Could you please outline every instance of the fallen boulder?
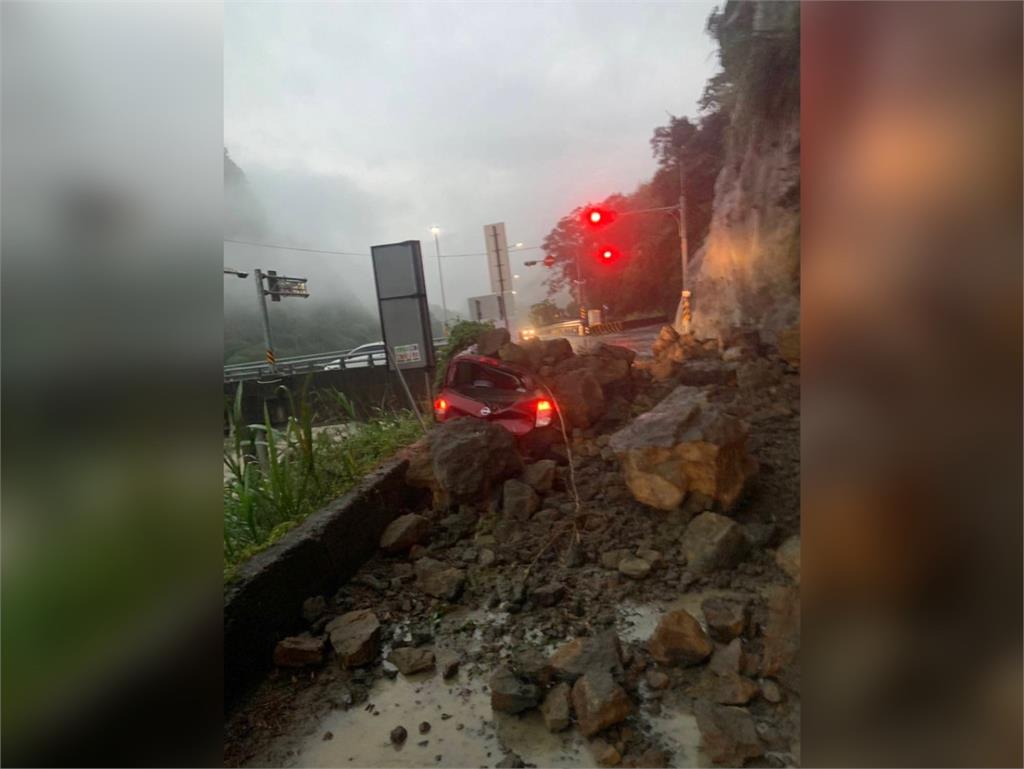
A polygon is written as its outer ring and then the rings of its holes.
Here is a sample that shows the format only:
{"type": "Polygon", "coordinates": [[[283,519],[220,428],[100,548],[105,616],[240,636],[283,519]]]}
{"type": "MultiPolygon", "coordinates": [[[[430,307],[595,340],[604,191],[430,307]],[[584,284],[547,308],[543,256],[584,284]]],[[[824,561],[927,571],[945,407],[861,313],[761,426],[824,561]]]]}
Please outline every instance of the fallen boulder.
{"type": "Polygon", "coordinates": [[[455,501],[473,501],[484,497],[497,483],[522,473],[523,465],[512,434],[496,423],[470,418],[462,418],[442,423],[434,428],[430,441],[433,473],[439,487],[455,501]]]}
{"type": "Polygon", "coordinates": [[[435,656],[432,650],[424,648],[408,647],[399,647],[392,650],[388,657],[388,661],[395,665],[403,675],[411,675],[415,673],[435,669],[435,656]]]}
{"type": "Polygon", "coordinates": [[[540,493],[546,493],[552,489],[555,477],[557,464],[554,460],[544,459],[526,466],[522,476],[522,481],[530,486],[536,491],[540,493]]]}
{"type": "Polygon", "coordinates": [[[375,614],[369,608],[345,613],[331,621],[325,628],[342,668],[359,667],[370,663],[377,657],[380,633],[380,624],[375,614]]]}
{"type": "Polygon", "coordinates": [[[430,528],[429,521],[422,516],[411,513],[397,518],[389,524],[381,536],[380,547],[388,554],[396,554],[403,553],[416,544],[420,544],[427,538],[430,528]]]}
{"type": "Polygon", "coordinates": [[[315,637],[307,635],[299,635],[285,638],[278,642],[273,655],[273,662],[276,667],[303,667],[322,664],[324,656],[325,639],[321,637],[315,637]]]}
{"type": "Polygon", "coordinates": [[[731,766],[742,766],[746,759],[759,757],[764,754],[764,747],[758,735],[753,719],[748,711],[740,707],[716,705],[699,699],[694,706],[694,710],[701,735],[704,752],[717,764],[727,764],[731,766]]]}
{"type": "Polygon", "coordinates": [[[510,479],[505,481],[503,489],[503,510],[508,517],[518,521],[527,521],[540,506],[540,501],[538,495],[531,486],[517,479],[510,479]]]}
{"type": "Polygon", "coordinates": [[[688,494],[698,492],[711,498],[724,510],[730,510],[739,498],[747,481],[757,467],[746,451],[747,427],[737,419],[720,411],[700,389],[680,386],[653,409],[639,416],[612,436],[609,445],[621,461],[627,484],[637,501],[664,510],[675,510],[681,507],[688,494]]]}
{"type": "Polygon", "coordinates": [[[518,366],[529,368],[531,365],[531,357],[528,351],[519,345],[509,342],[501,345],[496,355],[503,361],[518,366]]]}
{"type": "Polygon", "coordinates": [[[490,679],[489,686],[491,693],[491,703],[493,711],[515,714],[534,707],[540,702],[540,689],[536,685],[523,682],[507,667],[503,666],[495,670],[490,679]]]}
{"type": "Polygon", "coordinates": [[[618,638],[613,630],[594,636],[577,638],[564,644],[555,651],[550,659],[550,664],[556,676],[564,680],[572,681],[588,672],[600,672],[620,675],[622,671],[621,654],[621,646],[618,638]]]}
{"type": "Polygon", "coordinates": [[[685,610],[675,610],[663,616],[647,644],[648,651],[657,662],[669,665],[691,665],[699,663],[708,658],[713,650],[713,645],[698,621],[685,610]]]}
{"type": "Polygon", "coordinates": [[[567,728],[570,724],[571,711],[570,686],[564,682],[558,684],[549,691],[540,709],[545,725],[550,732],[558,732],[567,728]]]}
{"type": "Polygon", "coordinates": [[[597,422],[605,412],[606,404],[601,384],[591,371],[584,369],[556,374],[551,381],[551,390],[556,399],[559,410],[568,425],[573,427],[588,428],[597,422]]]}
{"type": "Polygon", "coordinates": [[[572,702],[580,732],[584,737],[589,737],[614,724],[623,721],[631,712],[631,703],[624,689],[618,685],[609,673],[601,671],[587,672],[577,680],[572,689],[572,702]]]}
{"type": "Polygon", "coordinates": [[[476,343],[478,355],[495,357],[503,345],[510,343],[511,340],[509,332],[506,328],[499,327],[485,330],[478,335],[476,343]]]}
{"type": "Polygon", "coordinates": [[[709,633],[713,639],[723,642],[728,642],[742,634],[746,625],[746,604],[721,598],[713,597],[704,600],[701,606],[709,633]]]}
{"type": "Polygon", "coordinates": [[[422,592],[433,597],[451,601],[457,600],[465,584],[465,572],[455,567],[449,567],[444,563],[428,557],[422,557],[415,562],[416,586],[422,592]]]}
{"type": "Polygon", "coordinates": [[[694,518],[688,525],[681,540],[681,549],[687,560],[687,567],[692,573],[705,574],[718,570],[731,568],[740,562],[749,548],[749,543],[741,526],[728,517],[710,512],[705,512],[694,518]]]}
{"type": "Polygon", "coordinates": [[[566,593],[565,587],[562,583],[556,582],[552,582],[538,588],[532,592],[532,597],[537,604],[543,607],[551,607],[557,605],[564,597],[566,593]]]}

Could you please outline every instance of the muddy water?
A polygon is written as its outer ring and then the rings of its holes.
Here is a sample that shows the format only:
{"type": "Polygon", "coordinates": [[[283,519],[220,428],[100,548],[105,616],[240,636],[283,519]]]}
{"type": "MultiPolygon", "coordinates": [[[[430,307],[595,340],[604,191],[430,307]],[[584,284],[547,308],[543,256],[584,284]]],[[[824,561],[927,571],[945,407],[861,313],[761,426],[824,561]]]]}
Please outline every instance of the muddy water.
{"type": "MultiPolygon", "coordinates": [[[[307,724],[306,734],[285,752],[287,767],[492,767],[511,750],[527,763],[543,767],[582,767],[596,764],[587,742],[574,728],[558,734],[548,732],[537,709],[518,716],[492,712],[485,677],[464,669],[447,682],[435,672],[378,679],[364,704],[345,710],[332,710],[321,720],[307,724]],[[400,725],[409,733],[404,743],[395,747],[389,740],[390,731],[400,725]],[[429,721],[430,731],[421,735],[419,725],[429,721]]],[[[640,707],[634,717],[637,728],[655,737],[669,753],[669,766],[710,766],[710,761],[700,749],[700,736],[696,721],[687,705],[666,697],[657,716],[640,707]]],[[[740,597],[736,592],[711,590],[657,603],[626,603],[619,607],[616,628],[623,642],[646,642],[663,614],[681,607],[702,621],[701,602],[708,597],[740,597]]],[[[442,624],[446,630],[472,622],[475,629],[464,637],[466,652],[481,645],[486,625],[510,630],[515,620],[508,613],[482,610],[460,610],[444,617],[442,624]]],[[[393,638],[384,642],[384,656],[390,646],[406,642],[405,628],[397,628],[393,638]]],[[[251,762],[252,767],[281,762],[281,752],[272,759],[266,755],[251,762]]],[[[539,646],[549,654],[558,643],[539,646]]],[[[645,683],[641,685],[642,698],[647,694],[645,683]]]]}
{"type": "Polygon", "coordinates": [[[488,694],[484,692],[482,679],[468,681],[462,672],[455,681],[444,681],[435,672],[378,681],[363,706],[330,714],[298,749],[291,765],[309,767],[491,767],[505,756],[501,745],[519,754],[525,761],[539,766],[570,767],[592,764],[593,760],[582,738],[573,730],[558,734],[548,733],[537,710],[519,717],[492,713],[488,694]],[[390,730],[401,725],[409,732],[404,744],[396,747],[389,742],[390,730]],[[430,723],[430,731],[421,735],[418,726],[425,721],[430,723]],[[326,732],[333,734],[330,740],[323,739],[326,732]]]}

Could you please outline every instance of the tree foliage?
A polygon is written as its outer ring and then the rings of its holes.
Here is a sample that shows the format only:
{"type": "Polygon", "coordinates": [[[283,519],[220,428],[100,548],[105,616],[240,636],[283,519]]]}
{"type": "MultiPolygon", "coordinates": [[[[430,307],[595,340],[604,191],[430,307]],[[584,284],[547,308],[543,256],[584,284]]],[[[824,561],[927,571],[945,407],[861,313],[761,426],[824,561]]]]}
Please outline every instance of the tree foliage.
{"type": "Polygon", "coordinates": [[[581,223],[581,207],[563,216],[544,241],[544,248],[556,261],[546,282],[549,298],[568,290],[575,301],[577,294],[576,278],[581,277],[587,307],[608,306],[612,318],[636,312],[674,311],[681,287],[682,259],[677,219],[671,211],[628,214],[632,211],[678,206],[683,176],[687,251],[691,261],[708,235],[712,218],[716,182],[728,154],[739,152],[752,135],[765,135],[764,127],[783,125],[799,108],[799,4],[790,2],[761,4],[730,1],[710,15],[706,31],[718,42],[721,70],[709,79],[700,101],[700,113],[697,118],[671,116],[667,124],[655,128],[649,145],[658,166],[652,178],[629,195],[615,194],[595,203],[624,213],[609,226],[595,232],[581,223]],[[604,245],[615,245],[626,257],[613,264],[600,264],[596,252],[604,245]]]}

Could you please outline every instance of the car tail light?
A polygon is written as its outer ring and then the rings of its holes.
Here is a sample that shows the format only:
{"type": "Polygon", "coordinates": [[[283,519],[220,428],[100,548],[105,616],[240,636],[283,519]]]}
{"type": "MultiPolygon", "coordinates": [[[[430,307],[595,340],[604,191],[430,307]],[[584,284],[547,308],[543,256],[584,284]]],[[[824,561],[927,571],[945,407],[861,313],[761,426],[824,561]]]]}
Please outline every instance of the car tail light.
{"type": "Polygon", "coordinates": [[[552,403],[545,399],[537,401],[536,409],[535,427],[544,427],[550,425],[552,420],[554,411],[552,403]]]}
{"type": "Polygon", "coordinates": [[[449,405],[447,401],[442,398],[437,398],[434,403],[434,410],[435,416],[438,420],[442,420],[446,417],[449,405]]]}

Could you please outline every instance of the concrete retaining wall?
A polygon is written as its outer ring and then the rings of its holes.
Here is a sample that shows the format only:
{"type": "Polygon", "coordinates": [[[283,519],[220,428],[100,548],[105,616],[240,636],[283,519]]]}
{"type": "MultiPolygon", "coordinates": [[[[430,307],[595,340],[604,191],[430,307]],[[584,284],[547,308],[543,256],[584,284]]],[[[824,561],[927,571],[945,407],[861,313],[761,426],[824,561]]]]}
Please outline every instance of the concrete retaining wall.
{"type": "Polygon", "coordinates": [[[305,629],[301,613],[303,601],[310,596],[323,595],[329,599],[341,584],[348,580],[377,549],[380,537],[387,525],[403,512],[419,510],[430,500],[426,491],[408,486],[403,479],[409,461],[400,455],[369,475],[354,489],[314,514],[272,546],[243,563],[225,592],[224,621],[224,685],[225,705],[229,706],[270,668],[274,646],[281,637],[305,629]]]}

